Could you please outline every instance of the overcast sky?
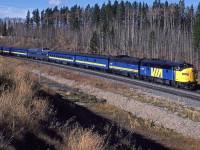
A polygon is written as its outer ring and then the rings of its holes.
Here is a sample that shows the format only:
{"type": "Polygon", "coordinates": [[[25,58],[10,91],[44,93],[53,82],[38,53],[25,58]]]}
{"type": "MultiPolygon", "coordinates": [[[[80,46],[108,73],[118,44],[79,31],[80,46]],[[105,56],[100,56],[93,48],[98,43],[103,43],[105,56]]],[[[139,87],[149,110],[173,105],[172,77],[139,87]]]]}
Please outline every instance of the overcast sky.
{"type": "MultiPolygon", "coordinates": [[[[101,5],[108,2],[108,0],[0,0],[0,18],[11,17],[16,17],[25,18],[26,15],[28,10],[32,11],[33,10],[38,8],[40,11],[47,8],[48,7],[52,7],[57,6],[61,7],[62,6],[66,6],[70,7],[76,4],[82,7],[88,6],[86,5],[89,4],[92,6],[97,3],[100,5],[101,5]]],[[[200,1],[198,0],[185,0],[185,3],[187,6],[194,5],[194,7],[198,7],[197,6],[200,1]]],[[[152,5],[155,0],[140,0],[136,2],[144,2],[150,4],[148,5],[152,5]]],[[[177,3],[180,1],[178,0],[168,0],[169,3],[177,3]]],[[[128,0],[131,2],[136,1],[134,0],[128,0]]],[[[165,0],[161,0],[161,2],[165,2],[165,0]]],[[[115,0],[111,0],[112,4],[114,1],[115,0]]],[[[123,0],[125,1],[127,0],[123,0]]]]}

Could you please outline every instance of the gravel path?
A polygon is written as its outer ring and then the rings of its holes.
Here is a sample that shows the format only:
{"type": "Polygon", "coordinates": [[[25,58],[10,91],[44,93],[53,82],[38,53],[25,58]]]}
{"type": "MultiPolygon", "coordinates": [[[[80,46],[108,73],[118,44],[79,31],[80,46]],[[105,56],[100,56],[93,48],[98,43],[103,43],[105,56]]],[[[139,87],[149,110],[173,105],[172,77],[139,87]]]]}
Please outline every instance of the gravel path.
{"type": "MultiPolygon", "coordinates": [[[[173,102],[184,106],[187,107],[191,107],[195,109],[200,111],[200,101],[197,101],[193,99],[189,98],[181,97],[177,95],[171,94],[164,92],[160,91],[156,91],[156,90],[144,87],[139,86],[132,84],[125,83],[123,82],[110,79],[106,79],[102,77],[98,77],[96,76],[90,75],[91,77],[96,78],[103,80],[106,80],[114,83],[118,83],[129,87],[135,89],[133,90],[134,92],[136,88],[139,93],[145,93],[145,95],[149,95],[151,98],[151,96],[161,98],[159,99],[163,99],[169,102],[173,102]]],[[[145,82],[145,84],[150,84],[148,85],[155,84],[156,83],[145,82]]],[[[180,89],[173,88],[174,90],[178,92],[180,89]]],[[[137,80],[137,82],[143,82],[145,81],[137,80]]],[[[184,91],[185,93],[189,93],[189,91],[184,91]]],[[[162,85],[157,85],[159,88],[159,86],[162,87],[162,85]]],[[[82,74],[81,72],[80,74],[82,74]]]]}
{"type": "MultiPolygon", "coordinates": [[[[67,85],[67,86],[80,89],[83,92],[87,94],[96,96],[98,98],[102,98],[107,100],[107,103],[111,104],[124,110],[130,112],[135,115],[144,119],[148,119],[153,121],[156,124],[162,125],[167,128],[171,129],[186,136],[192,137],[192,138],[200,140],[200,123],[198,122],[194,122],[188,119],[181,118],[174,114],[159,107],[154,106],[150,104],[140,102],[135,100],[131,98],[124,97],[124,96],[93,87],[89,85],[81,85],[78,82],[55,76],[50,75],[45,73],[41,73],[41,76],[49,79],[58,83],[67,85]]],[[[31,72],[38,73],[37,69],[31,72]]]]}

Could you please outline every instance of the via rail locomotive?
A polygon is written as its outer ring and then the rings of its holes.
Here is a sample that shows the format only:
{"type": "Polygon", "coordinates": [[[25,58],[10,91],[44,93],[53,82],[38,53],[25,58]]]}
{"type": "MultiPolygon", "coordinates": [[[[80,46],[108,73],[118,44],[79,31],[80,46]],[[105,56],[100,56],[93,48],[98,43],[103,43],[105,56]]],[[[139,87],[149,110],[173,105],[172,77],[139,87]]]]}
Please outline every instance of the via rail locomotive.
{"type": "Polygon", "coordinates": [[[77,53],[61,52],[57,51],[53,51],[46,49],[41,48],[35,49],[30,49],[18,48],[12,47],[0,46],[0,54],[5,55],[11,55],[20,57],[24,57],[59,63],[87,68],[96,69],[116,74],[125,75],[130,77],[149,81],[150,82],[159,82],[173,86],[177,87],[181,87],[189,89],[196,89],[198,81],[198,73],[193,65],[185,62],[180,62],[170,61],[158,59],[152,59],[140,58],[130,57],[125,55],[115,56],[108,56],[77,53]]]}

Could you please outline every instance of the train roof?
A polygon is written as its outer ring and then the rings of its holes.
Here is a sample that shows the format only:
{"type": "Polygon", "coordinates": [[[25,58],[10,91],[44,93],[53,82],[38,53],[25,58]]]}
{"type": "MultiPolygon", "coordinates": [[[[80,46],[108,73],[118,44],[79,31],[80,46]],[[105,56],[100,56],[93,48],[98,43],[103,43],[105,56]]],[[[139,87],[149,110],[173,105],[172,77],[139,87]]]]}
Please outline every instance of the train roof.
{"type": "Polygon", "coordinates": [[[54,54],[67,55],[75,55],[75,53],[69,52],[55,51],[49,51],[49,54],[54,54]]]}
{"type": "Polygon", "coordinates": [[[5,50],[6,49],[13,49],[14,47],[5,46],[1,47],[5,50]]]}
{"type": "Polygon", "coordinates": [[[144,59],[140,62],[142,63],[149,64],[149,65],[162,66],[177,67],[185,65],[191,66],[193,65],[185,62],[178,62],[166,60],[156,59],[144,59]]]}
{"type": "Polygon", "coordinates": [[[27,50],[31,51],[42,51],[44,49],[40,48],[32,48],[27,50]]]}
{"type": "Polygon", "coordinates": [[[12,50],[29,50],[25,48],[17,48],[13,47],[12,50]]]}
{"type": "Polygon", "coordinates": [[[83,53],[76,53],[76,56],[91,57],[96,58],[108,59],[109,57],[110,56],[100,55],[96,55],[83,53]]]}
{"type": "Polygon", "coordinates": [[[110,59],[112,61],[122,62],[131,63],[137,63],[142,59],[134,57],[130,57],[126,55],[119,55],[117,56],[111,56],[110,59]]]}
{"type": "Polygon", "coordinates": [[[37,53],[48,53],[52,51],[50,50],[45,50],[41,51],[37,51],[37,53]]]}

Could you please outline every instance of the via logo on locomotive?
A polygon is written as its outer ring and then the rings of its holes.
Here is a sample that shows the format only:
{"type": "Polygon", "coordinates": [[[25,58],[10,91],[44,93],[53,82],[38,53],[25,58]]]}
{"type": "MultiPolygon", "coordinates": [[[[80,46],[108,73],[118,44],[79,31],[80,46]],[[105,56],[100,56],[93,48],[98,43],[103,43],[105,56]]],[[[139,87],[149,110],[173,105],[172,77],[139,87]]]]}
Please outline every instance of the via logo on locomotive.
{"type": "Polygon", "coordinates": [[[161,78],[163,78],[163,70],[158,68],[151,68],[151,76],[161,78]]]}

